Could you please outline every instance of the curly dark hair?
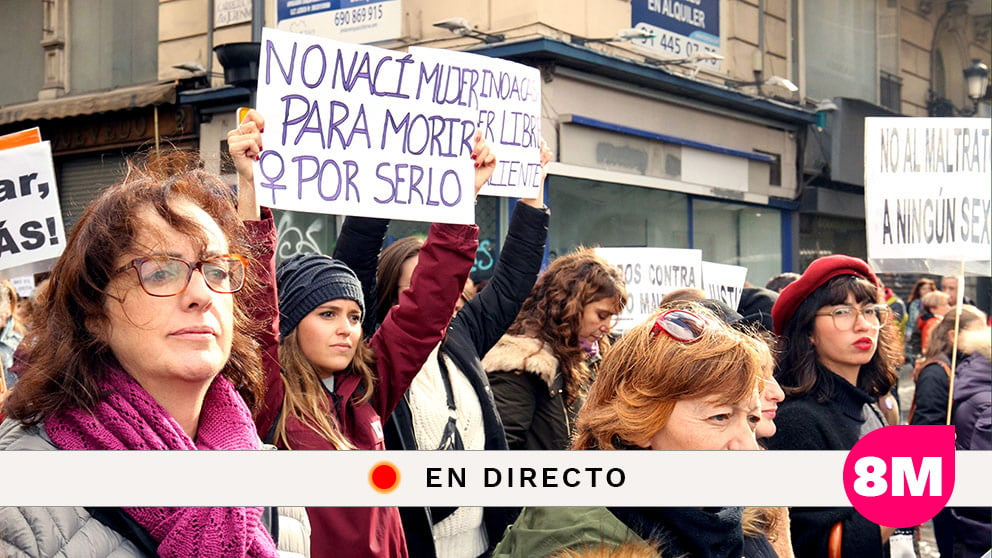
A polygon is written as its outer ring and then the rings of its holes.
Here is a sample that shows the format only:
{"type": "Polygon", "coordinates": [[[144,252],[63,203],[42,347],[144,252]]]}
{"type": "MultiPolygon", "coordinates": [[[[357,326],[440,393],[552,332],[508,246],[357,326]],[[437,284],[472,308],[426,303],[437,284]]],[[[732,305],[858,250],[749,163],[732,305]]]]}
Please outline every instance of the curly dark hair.
{"type": "MultiPolygon", "coordinates": [[[[785,328],[779,342],[775,376],[788,396],[810,393],[822,404],[832,398],[832,384],[822,375],[831,373],[818,363],[816,349],[810,340],[817,312],[824,306],[845,304],[849,293],[853,295],[857,304],[882,303],[878,288],[868,280],[854,275],[841,275],[830,280],[813,291],[798,307],[785,328]]],[[[869,362],[861,366],[858,377],[858,387],[872,396],[880,397],[888,393],[896,379],[895,364],[898,351],[895,337],[894,324],[890,321],[883,325],[879,332],[877,349],[869,362]]]]}
{"type": "MultiPolygon", "coordinates": [[[[589,381],[589,371],[584,362],[584,353],[579,344],[578,334],[583,310],[586,305],[604,299],[612,299],[616,301],[614,312],[619,313],[627,303],[628,297],[625,281],[619,270],[597,254],[592,248],[579,247],[574,252],[556,259],[539,278],[513,324],[508,329],[507,334],[534,337],[550,347],[559,362],[559,370],[563,375],[567,403],[572,404],[586,387],[589,381]]],[[[608,341],[605,335],[600,341],[601,349],[605,349],[608,341]]]]}
{"type": "MultiPolygon", "coordinates": [[[[92,325],[106,323],[107,287],[117,270],[119,259],[133,249],[139,233],[145,225],[139,214],[148,207],[203,251],[208,244],[206,232],[191,218],[174,210],[173,201],[181,199],[190,200],[213,218],[227,239],[230,252],[253,257],[244,226],[238,217],[230,187],[215,176],[201,169],[199,158],[190,153],[171,151],[160,156],[149,154],[128,159],[125,179],[106,190],[89,205],[68,236],[65,250],[53,268],[46,296],[40,298],[36,314],[45,318],[37,320],[24,342],[30,355],[23,373],[4,408],[8,415],[27,424],[35,424],[66,408],[92,409],[105,395],[99,391],[97,380],[107,367],[117,362],[105,339],[94,333],[92,325]]],[[[264,385],[259,351],[253,335],[260,326],[245,313],[244,304],[259,287],[257,277],[249,275],[242,290],[234,295],[234,327],[230,357],[220,373],[230,380],[252,409],[261,402],[264,385]]]]}

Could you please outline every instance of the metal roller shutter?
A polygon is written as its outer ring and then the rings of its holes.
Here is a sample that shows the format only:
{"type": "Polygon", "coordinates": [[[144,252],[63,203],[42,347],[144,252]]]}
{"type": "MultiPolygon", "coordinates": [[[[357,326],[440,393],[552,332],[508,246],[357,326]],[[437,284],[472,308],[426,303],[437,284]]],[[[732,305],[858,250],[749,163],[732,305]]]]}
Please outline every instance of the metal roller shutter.
{"type": "Polygon", "coordinates": [[[82,215],[87,206],[108,186],[123,179],[124,157],[118,153],[109,153],[62,161],[59,170],[59,186],[61,210],[66,233],[69,234],[71,228],[82,215]]]}

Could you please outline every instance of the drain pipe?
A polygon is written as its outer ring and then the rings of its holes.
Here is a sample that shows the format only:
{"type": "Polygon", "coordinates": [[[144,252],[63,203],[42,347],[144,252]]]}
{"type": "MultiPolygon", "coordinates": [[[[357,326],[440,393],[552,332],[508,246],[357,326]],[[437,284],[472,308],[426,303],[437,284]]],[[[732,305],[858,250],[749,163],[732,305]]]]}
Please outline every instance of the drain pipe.
{"type": "Polygon", "coordinates": [[[765,25],[765,0],[758,0],[758,51],[760,59],[758,67],[761,72],[761,80],[765,79],[765,25]]]}
{"type": "Polygon", "coordinates": [[[208,0],[207,28],[206,41],[206,75],[208,83],[212,86],[212,78],[213,74],[212,70],[214,57],[213,46],[214,36],[214,4],[215,0],[208,0]]]}
{"type": "Polygon", "coordinates": [[[252,7],[251,42],[261,42],[262,29],[264,25],[265,11],[264,0],[252,0],[252,7]]]}

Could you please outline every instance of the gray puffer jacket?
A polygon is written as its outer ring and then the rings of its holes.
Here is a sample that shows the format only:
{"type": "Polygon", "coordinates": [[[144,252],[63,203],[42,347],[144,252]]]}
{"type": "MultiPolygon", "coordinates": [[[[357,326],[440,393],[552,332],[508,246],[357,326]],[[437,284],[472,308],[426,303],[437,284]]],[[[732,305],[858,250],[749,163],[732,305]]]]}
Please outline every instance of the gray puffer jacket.
{"type": "MultiPolygon", "coordinates": [[[[0,556],[11,558],[47,558],[51,557],[110,558],[127,558],[144,556],[130,541],[95,519],[83,507],[0,507],[0,556]]],[[[0,450],[57,450],[39,426],[26,427],[8,418],[0,426],[0,450]]]]}
{"type": "MultiPolygon", "coordinates": [[[[112,529],[94,518],[83,507],[18,507],[0,506],[0,558],[140,558],[145,556],[135,545],[112,529]]],[[[310,523],[303,507],[279,507],[279,554],[281,558],[306,558],[310,556],[310,523]]],[[[0,423],[0,450],[58,450],[39,426],[26,427],[14,420],[8,419],[0,423]]]]}

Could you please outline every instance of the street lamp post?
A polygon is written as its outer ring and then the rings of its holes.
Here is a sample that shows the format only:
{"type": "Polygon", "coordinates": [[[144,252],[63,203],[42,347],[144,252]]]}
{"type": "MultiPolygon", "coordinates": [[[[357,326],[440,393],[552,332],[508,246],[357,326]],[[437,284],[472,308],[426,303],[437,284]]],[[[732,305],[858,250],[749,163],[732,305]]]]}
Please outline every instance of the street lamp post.
{"type": "Polygon", "coordinates": [[[963,71],[966,82],[968,97],[972,100],[973,104],[972,115],[977,111],[977,105],[979,100],[985,95],[989,82],[989,67],[977,59],[973,59],[972,64],[963,71]]]}
{"type": "Polygon", "coordinates": [[[968,98],[972,101],[972,107],[959,109],[948,99],[938,96],[932,89],[928,92],[927,109],[929,116],[960,116],[969,117],[975,115],[978,111],[979,102],[986,94],[989,83],[989,67],[978,59],[973,59],[972,64],[963,70],[966,84],[968,98]]]}

